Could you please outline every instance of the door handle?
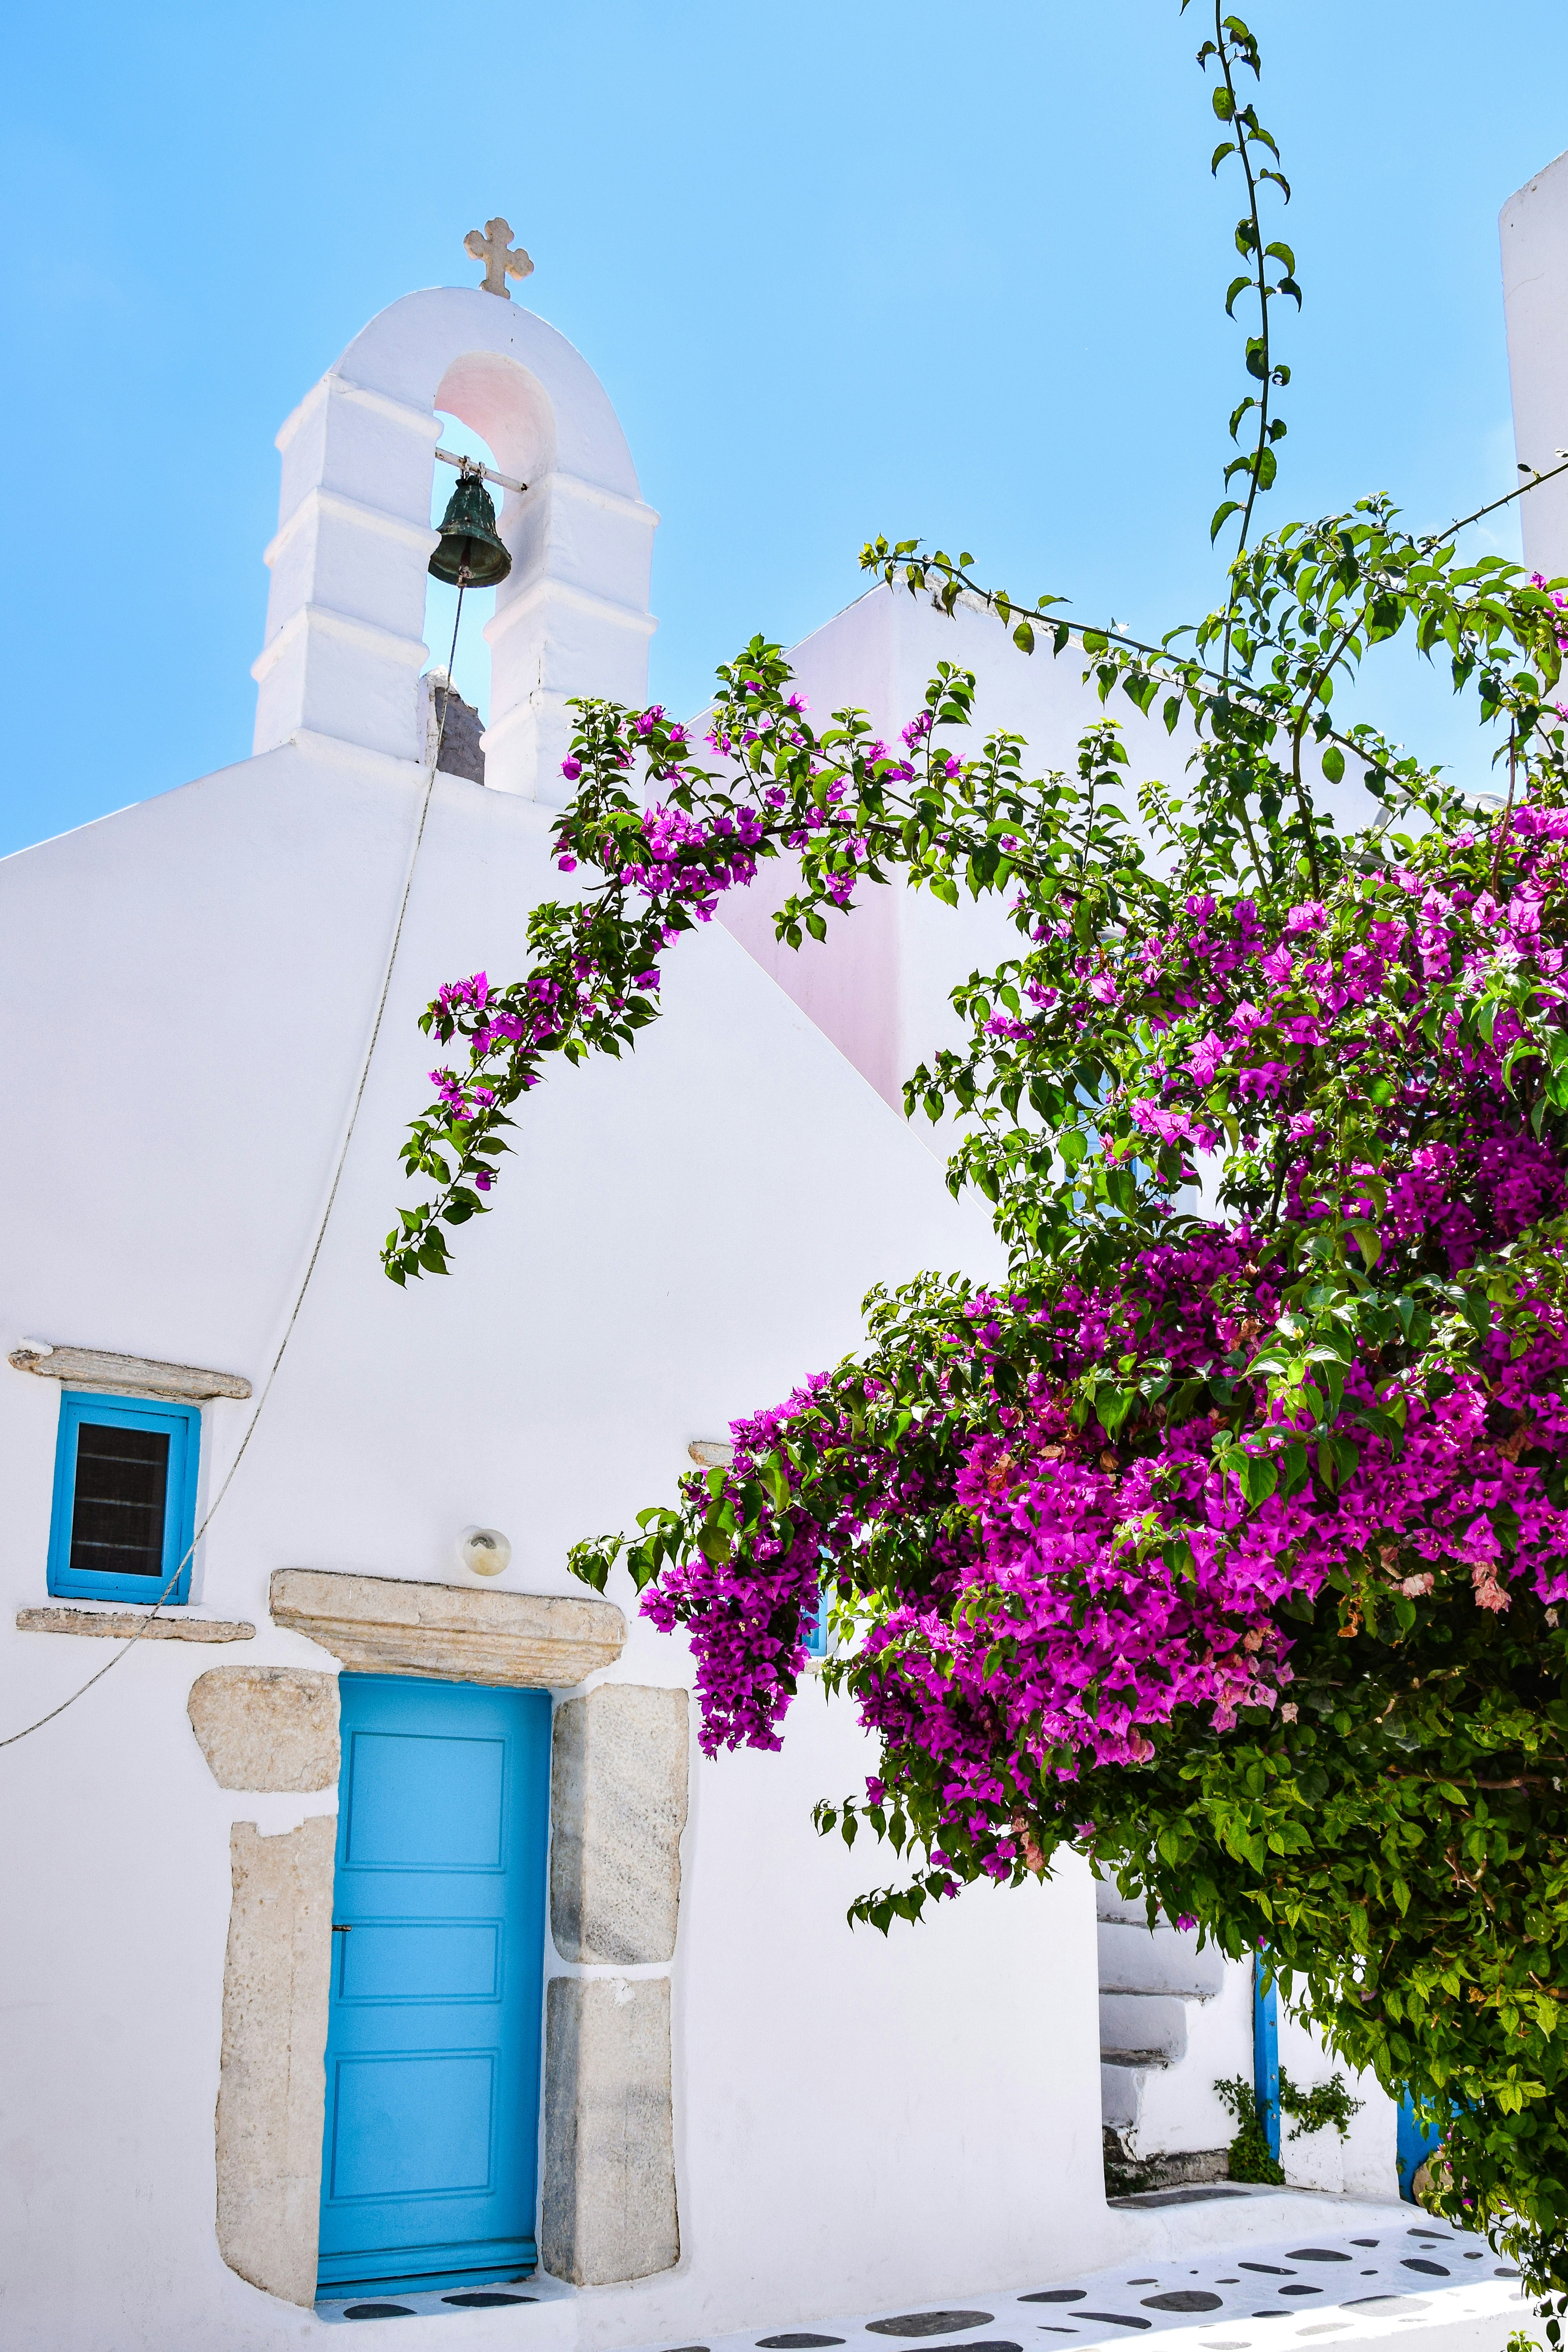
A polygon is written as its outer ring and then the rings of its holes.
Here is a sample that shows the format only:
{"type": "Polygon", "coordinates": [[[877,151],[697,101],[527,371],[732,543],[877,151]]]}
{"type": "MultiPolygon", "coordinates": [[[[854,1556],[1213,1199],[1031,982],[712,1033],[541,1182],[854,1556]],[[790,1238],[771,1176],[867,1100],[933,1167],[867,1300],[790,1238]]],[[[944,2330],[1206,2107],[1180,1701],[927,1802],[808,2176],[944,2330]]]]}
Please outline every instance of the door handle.
{"type": "Polygon", "coordinates": [[[344,1934],[353,1932],[353,1923],[345,1924],[333,1923],[331,1928],[332,1934],[344,1934]]]}

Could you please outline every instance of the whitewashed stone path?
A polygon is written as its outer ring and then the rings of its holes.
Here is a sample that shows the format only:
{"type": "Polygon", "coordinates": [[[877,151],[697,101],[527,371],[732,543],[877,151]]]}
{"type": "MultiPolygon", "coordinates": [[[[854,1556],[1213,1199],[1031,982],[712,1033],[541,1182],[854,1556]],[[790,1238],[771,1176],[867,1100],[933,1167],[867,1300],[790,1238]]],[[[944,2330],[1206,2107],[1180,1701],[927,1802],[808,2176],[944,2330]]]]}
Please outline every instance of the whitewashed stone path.
{"type": "MultiPolygon", "coordinates": [[[[1532,2325],[1514,2272],[1479,2238],[1453,2231],[1409,2205],[1256,2191],[1158,2214],[1163,2249],[1084,2276],[911,2307],[709,2335],[701,2344],[648,2346],[647,2352],[1062,2352],[1156,2336],[1181,2336],[1180,2352],[1313,2352],[1334,2338],[1333,2352],[1408,2333],[1456,2352],[1502,2352],[1512,2328],[1532,2325]],[[1268,2229],[1274,2218],[1289,2225],[1276,2236],[1268,2229]]],[[[570,2291],[545,2278],[504,2286],[317,2305],[321,2322],[386,2327],[408,2318],[468,2317],[473,2344],[566,2343],[570,2291]]],[[[405,2347],[426,2331],[416,2327],[397,2336],[405,2347]]]]}

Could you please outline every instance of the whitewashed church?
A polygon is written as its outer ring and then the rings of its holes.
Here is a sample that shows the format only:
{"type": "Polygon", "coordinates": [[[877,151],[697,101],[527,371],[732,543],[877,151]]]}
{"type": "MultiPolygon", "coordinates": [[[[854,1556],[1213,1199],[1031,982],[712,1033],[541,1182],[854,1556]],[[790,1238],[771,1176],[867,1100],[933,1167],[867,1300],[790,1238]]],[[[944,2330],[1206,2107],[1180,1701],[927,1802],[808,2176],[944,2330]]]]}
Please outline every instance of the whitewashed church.
{"type": "MultiPolygon", "coordinates": [[[[699,2347],[728,2334],[1153,2258],[1173,2231],[1262,2230],[1263,2203],[1216,2189],[1232,2126],[1212,2088],[1258,2056],[1251,1978],[1118,1908],[1079,1864],[1018,1894],[974,1889],[916,1930],[850,1933],[845,1906],[891,1859],[816,1837],[811,1805],[859,1785],[868,1750],[847,1706],[805,1687],[778,1756],[698,1757],[685,1649],[639,1620],[629,1584],[596,1600],[564,1572],[568,1545],[671,1495],[690,1452],[856,1344],[862,1294],[927,1266],[994,1266],[991,1232],[898,1110],[901,1077],[942,1034],[951,982],[991,949],[990,922],[888,889],[820,950],[778,950],[760,899],[668,959],[664,1016],[626,1063],[556,1073],[526,1105],[496,1213],[464,1230],[457,1278],[395,1290],[377,1257],[403,1186],[395,1149],[428,1089],[417,1013],[445,979],[521,970],[528,909],[558,887],[548,840],[574,693],[646,700],[652,513],[610,403],[585,361],[508,288],[509,230],[477,246],[487,284],[410,294],[359,332],[281,427],[282,486],[252,757],[11,858],[3,866],[7,1251],[0,1419],[5,1513],[0,1694],[5,2066],[0,2338],[8,2352],[272,2352],[342,2325],[464,2327],[473,2346],[699,2347]],[[426,606],[438,444],[454,418],[489,452],[510,567],[494,602],[489,723],[479,747],[454,723],[431,793],[426,606]]],[[[982,720],[1026,732],[1042,766],[1061,762],[1091,708],[1072,660],[1028,665],[978,611],[950,620],[879,590],[800,646],[797,668],[816,711],[854,700],[890,732],[944,655],[979,672],[982,720]]],[[[1503,218],[1522,457],[1568,441],[1568,158],[1515,197],[1503,218]]],[[[1369,2084],[1351,2135],[1286,2145],[1293,2180],[1367,2199],[1395,2196],[1394,2110],[1369,2084]]],[[[1568,551],[1568,506],[1552,487],[1525,518],[1532,558],[1568,551]]],[[[1300,2082],[1330,2067],[1285,2017],[1279,2044],[1300,2082]]]]}

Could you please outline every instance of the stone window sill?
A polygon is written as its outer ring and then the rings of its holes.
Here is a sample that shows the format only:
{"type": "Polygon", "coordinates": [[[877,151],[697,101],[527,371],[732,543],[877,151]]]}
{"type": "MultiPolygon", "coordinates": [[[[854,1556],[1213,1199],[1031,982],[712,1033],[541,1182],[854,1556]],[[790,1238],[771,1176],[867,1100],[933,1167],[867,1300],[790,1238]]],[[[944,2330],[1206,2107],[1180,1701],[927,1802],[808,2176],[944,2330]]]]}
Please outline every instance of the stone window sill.
{"type": "Polygon", "coordinates": [[[19,1609],[15,1621],[18,1631],[121,1639],[137,1634],[145,1639],[213,1643],[254,1640],[257,1627],[250,1622],[195,1615],[183,1604],[174,1613],[151,1618],[149,1607],[105,1606],[100,1608],[54,1605],[19,1609]]]}
{"type": "Polygon", "coordinates": [[[90,1391],[136,1394],[196,1404],[219,1397],[243,1401],[252,1395],[251,1382],[243,1376],[75,1345],[26,1341],[7,1358],[13,1368],[90,1391]]]}

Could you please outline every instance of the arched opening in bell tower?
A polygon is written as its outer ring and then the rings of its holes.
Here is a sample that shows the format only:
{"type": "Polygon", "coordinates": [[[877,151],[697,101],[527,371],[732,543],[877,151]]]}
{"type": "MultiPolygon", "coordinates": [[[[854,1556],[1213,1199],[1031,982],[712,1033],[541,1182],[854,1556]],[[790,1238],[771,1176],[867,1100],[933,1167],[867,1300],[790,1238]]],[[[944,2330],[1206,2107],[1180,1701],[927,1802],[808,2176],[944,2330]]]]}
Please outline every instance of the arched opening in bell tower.
{"type": "MultiPolygon", "coordinates": [[[[550,402],[531,372],[505,354],[481,350],[464,353],[450,362],[437,388],[434,406],[441,434],[431,484],[431,524],[439,530],[462,476],[446,458],[469,458],[486,468],[482,488],[494,509],[495,530],[511,562],[508,575],[496,585],[462,585],[459,614],[459,585],[431,575],[426,587],[425,634],[429,656],[419,687],[426,757],[440,731],[442,770],[486,782],[486,751],[479,737],[491,726],[493,661],[526,607],[528,577],[537,566],[538,518],[545,506],[544,487],[555,462],[555,421],[550,402]]],[[[514,641],[498,655],[504,663],[520,649],[514,641]]]]}
{"type": "MultiPolygon", "coordinates": [[[[439,738],[441,772],[484,782],[483,730],[489,728],[491,708],[491,661],[487,632],[495,616],[496,585],[456,584],[432,572],[426,580],[424,636],[428,656],[418,683],[422,749],[426,758],[439,738]]],[[[431,486],[430,524],[437,531],[450,510],[461,479],[459,468],[446,462],[447,456],[468,459],[487,469],[483,487],[494,508],[497,534],[504,540],[516,517],[507,509],[519,495],[493,478],[501,469],[487,439],[451,411],[436,412],[441,431],[431,486]]]]}

